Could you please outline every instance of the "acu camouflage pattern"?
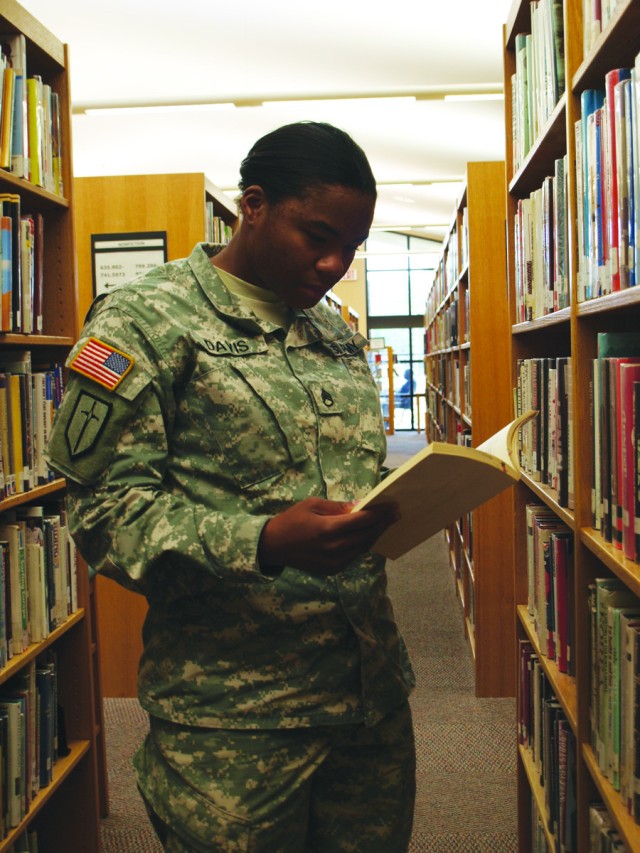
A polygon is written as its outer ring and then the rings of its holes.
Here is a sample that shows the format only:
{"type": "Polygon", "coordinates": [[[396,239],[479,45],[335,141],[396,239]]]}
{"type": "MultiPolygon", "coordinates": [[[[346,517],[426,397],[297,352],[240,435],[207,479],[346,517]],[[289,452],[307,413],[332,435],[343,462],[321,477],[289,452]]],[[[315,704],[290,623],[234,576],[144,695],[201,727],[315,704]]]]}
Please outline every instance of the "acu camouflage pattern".
{"type": "Polygon", "coordinates": [[[150,733],[134,757],[139,785],[166,852],[223,851],[237,853],[406,853],[410,841],[415,793],[415,751],[410,710],[407,703],[372,728],[362,725],[261,731],[230,731],[185,727],[152,718],[150,733]]]}
{"type": "Polygon", "coordinates": [[[364,495],[379,479],[386,446],[376,389],[362,350],[365,342],[325,306],[296,312],[289,333],[257,317],[224,287],[209,259],[216,247],[201,243],[185,260],[165,264],[95,303],[70,360],[91,335],[132,357],[135,365],[112,392],[72,370],[48,448],[49,463],[68,478],[69,525],[80,550],[93,569],[145,595],[149,604],[139,676],[139,700],[151,715],[187,725],[230,728],[272,728],[375,722],[404,702],[414,678],[387,594],[383,559],[369,553],[335,578],[317,579],[286,566],[274,579],[260,572],[256,555],[261,529],[272,515],[309,495],[347,501],[364,495]],[[78,438],[84,425],[95,413],[100,423],[78,438]]]}

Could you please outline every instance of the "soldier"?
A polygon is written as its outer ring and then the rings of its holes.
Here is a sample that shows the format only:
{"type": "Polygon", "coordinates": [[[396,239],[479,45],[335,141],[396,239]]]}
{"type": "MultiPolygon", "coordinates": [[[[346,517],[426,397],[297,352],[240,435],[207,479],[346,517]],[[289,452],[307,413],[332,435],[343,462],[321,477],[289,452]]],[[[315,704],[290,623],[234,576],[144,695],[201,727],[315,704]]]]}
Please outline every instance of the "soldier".
{"type": "Polygon", "coordinates": [[[153,823],[166,851],[253,851],[257,853],[403,853],[411,834],[415,781],[415,755],[408,699],[414,678],[386,591],[384,560],[369,550],[393,518],[393,509],[349,511],[380,479],[386,446],[378,396],[363,350],[367,342],[324,304],[323,296],[345,273],[371,225],[376,197],[375,181],[365,154],[347,134],[327,124],[302,122],[280,128],[257,141],[241,165],[240,225],[227,247],[199,243],[188,258],[165,264],[94,302],[81,337],[68,358],[69,380],[48,448],[49,463],[68,478],[68,522],[80,550],[93,569],[144,595],[149,603],[138,681],[139,700],[150,716],[150,733],[134,758],[138,784],[153,823]]]}

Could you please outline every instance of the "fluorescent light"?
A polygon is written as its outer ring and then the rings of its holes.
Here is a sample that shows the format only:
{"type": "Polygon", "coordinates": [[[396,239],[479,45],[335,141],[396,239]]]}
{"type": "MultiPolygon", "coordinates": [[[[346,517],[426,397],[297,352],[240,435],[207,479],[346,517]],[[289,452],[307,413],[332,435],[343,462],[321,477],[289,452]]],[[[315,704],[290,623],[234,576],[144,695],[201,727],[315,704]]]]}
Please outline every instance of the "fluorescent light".
{"type": "Polygon", "coordinates": [[[263,100],[262,104],[265,108],[274,107],[281,108],[294,104],[298,106],[310,108],[316,107],[320,104],[325,105],[341,105],[350,106],[366,104],[378,105],[383,104],[407,104],[416,102],[416,96],[392,96],[388,97],[372,96],[358,96],[346,95],[342,97],[334,95],[328,97],[324,94],[317,97],[310,97],[300,98],[293,96],[285,99],[263,100]]]}
{"type": "Polygon", "coordinates": [[[410,189],[422,186],[427,186],[439,184],[460,183],[464,180],[464,176],[458,177],[448,177],[428,179],[419,179],[411,181],[398,182],[392,181],[377,181],[377,188],[403,190],[410,189]]]}
{"type": "Polygon", "coordinates": [[[462,94],[448,94],[444,96],[443,101],[457,101],[461,102],[476,101],[493,101],[504,100],[504,93],[466,93],[462,94]]]}
{"type": "Polygon", "coordinates": [[[306,105],[322,103],[343,103],[347,105],[369,101],[374,104],[390,103],[407,104],[422,100],[463,99],[479,99],[502,97],[502,83],[476,83],[442,87],[429,86],[419,87],[401,87],[373,90],[326,92],[283,92],[257,93],[252,95],[227,93],[211,99],[201,98],[196,99],[152,104],[138,103],[126,103],[114,101],[101,105],[90,102],[73,102],[71,111],[76,114],[89,113],[111,113],[123,111],[162,111],[216,109],[232,107],[254,107],[272,105],[281,107],[291,103],[306,105]]]}
{"type": "Polygon", "coordinates": [[[155,105],[141,106],[143,105],[110,107],[99,107],[87,108],[81,111],[88,115],[139,114],[149,115],[150,114],[165,114],[203,112],[231,109],[235,109],[235,104],[231,103],[215,103],[213,104],[189,104],[155,105]]]}

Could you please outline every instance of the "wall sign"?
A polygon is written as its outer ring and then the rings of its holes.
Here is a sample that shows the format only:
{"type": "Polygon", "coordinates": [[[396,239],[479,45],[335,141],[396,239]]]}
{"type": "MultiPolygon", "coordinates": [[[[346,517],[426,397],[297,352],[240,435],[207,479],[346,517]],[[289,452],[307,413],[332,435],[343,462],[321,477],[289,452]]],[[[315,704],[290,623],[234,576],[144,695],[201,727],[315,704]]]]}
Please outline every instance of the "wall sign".
{"type": "Polygon", "coordinates": [[[167,261],[167,231],[141,232],[102,234],[91,234],[92,265],[94,296],[107,292],[117,286],[129,282],[143,274],[148,270],[167,261]]]}

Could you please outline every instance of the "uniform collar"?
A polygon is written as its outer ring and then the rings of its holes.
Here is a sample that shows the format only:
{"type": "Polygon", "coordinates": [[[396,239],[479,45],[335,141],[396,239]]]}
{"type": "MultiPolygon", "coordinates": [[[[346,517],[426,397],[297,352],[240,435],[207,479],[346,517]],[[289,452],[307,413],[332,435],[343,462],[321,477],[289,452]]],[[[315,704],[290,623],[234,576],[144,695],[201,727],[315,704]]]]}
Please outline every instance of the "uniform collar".
{"type": "MultiPolygon", "coordinates": [[[[216,310],[235,324],[251,332],[267,334],[277,331],[279,327],[266,320],[261,320],[248,308],[227,288],[211,262],[211,258],[223,249],[222,245],[207,243],[198,243],[187,260],[204,293],[216,310]]],[[[351,334],[345,334],[345,327],[341,318],[337,315],[333,318],[331,310],[321,305],[310,309],[293,309],[292,320],[287,342],[300,346],[319,340],[332,341],[343,340],[351,334]]]]}

